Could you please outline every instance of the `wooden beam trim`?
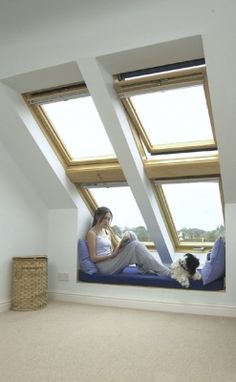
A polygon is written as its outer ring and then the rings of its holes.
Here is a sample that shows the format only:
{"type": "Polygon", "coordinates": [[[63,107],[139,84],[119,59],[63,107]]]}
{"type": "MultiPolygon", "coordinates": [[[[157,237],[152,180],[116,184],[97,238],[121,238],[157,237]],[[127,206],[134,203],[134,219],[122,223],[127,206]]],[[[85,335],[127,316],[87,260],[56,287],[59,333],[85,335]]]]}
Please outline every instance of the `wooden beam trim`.
{"type": "Polygon", "coordinates": [[[220,176],[220,169],[219,165],[218,158],[209,158],[208,159],[198,158],[194,160],[189,160],[163,161],[144,161],[144,167],[148,177],[153,180],[156,179],[169,179],[190,177],[203,176],[220,176]]]}

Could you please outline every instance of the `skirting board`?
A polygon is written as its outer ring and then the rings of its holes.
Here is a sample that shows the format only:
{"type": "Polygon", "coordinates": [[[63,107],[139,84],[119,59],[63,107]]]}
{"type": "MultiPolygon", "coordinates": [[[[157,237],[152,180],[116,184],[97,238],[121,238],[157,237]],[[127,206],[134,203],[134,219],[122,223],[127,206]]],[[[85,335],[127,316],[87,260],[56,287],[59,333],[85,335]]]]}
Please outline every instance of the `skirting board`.
{"type": "Polygon", "coordinates": [[[178,303],[153,302],[146,301],[142,300],[138,300],[119,298],[115,297],[111,298],[88,295],[84,295],[77,293],[68,293],[63,291],[59,292],[49,292],[49,299],[53,301],[70,302],[84,304],[106,306],[110,306],[120,308],[126,308],[142,310],[161,311],[177,313],[192,314],[206,315],[215,316],[232,317],[236,317],[236,306],[217,306],[211,305],[189,304],[178,303]]]}
{"type": "Polygon", "coordinates": [[[0,313],[2,313],[8,311],[10,309],[10,305],[11,305],[10,301],[0,301],[0,313]]]}

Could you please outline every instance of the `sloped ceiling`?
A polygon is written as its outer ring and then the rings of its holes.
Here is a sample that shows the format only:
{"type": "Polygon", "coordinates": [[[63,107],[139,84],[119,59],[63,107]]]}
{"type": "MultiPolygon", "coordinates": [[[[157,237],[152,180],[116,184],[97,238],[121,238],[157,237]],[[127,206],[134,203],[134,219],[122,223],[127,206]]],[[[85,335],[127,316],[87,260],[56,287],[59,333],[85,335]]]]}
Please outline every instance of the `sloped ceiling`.
{"type": "MultiPolygon", "coordinates": [[[[65,2],[53,0],[40,2],[23,0],[19,2],[1,2],[0,9],[0,78],[5,85],[17,93],[80,81],[82,77],[79,63],[90,58],[95,59],[104,72],[109,74],[195,58],[205,57],[206,61],[216,133],[220,154],[220,161],[225,201],[229,203],[236,203],[236,174],[234,170],[236,165],[235,147],[236,137],[235,90],[234,65],[236,54],[234,38],[236,30],[234,15],[236,10],[236,6],[233,0],[224,4],[220,1],[207,0],[203,2],[163,0],[132,1],[77,1],[69,0],[65,2]]],[[[17,148],[6,137],[7,132],[0,125],[0,132],[10,151],[14,152],[17,148]]],[[[25,170],[33,180],[36,175],[25,166],[25,170]]],[[[17,129],[17,122],[9,116],[12,125],[17,129]]],[[[6,112],[3,122],[6,126],[6,112]]]]}

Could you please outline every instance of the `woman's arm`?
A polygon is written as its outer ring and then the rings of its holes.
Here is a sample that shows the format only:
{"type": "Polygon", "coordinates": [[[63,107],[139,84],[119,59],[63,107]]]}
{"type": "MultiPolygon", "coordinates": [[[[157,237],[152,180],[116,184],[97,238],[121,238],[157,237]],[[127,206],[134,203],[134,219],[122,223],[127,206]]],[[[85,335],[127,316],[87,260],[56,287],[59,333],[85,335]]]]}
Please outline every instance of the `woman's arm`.
{"type": "Polygon", "coordinates": [[[96,233],[91,230],[89,230],[86,237],[88,245],[89,253],[91,259],[94,263],[99,262],[101,262],[105,260],[113,258],[118,254],[116,250],[112,251],[112,247],[111,250],[111,254],[107,256],[97,256],[96,251],[96,233]]]}

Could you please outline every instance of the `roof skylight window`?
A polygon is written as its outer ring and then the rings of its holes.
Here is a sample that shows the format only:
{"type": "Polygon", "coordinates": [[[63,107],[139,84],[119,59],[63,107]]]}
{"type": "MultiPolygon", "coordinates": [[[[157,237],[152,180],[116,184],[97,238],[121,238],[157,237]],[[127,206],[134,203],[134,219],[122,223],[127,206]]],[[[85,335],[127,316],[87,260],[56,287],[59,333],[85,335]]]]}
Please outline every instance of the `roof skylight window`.
{"type": "Polygon", "coordinates": [[[212,131],[204,92],[203,85],[197,85],[172,89],[168,89],[129,97],[132,103],[143,128],[152,147],[157,150],[163,146],[172,145],[193,145],[208,141],[210,145],[214,143],[212,131]]]}
{"type": "Polygon", "coordinates": [[[118,162],[112,145],[96,108],[95,104],[84,83],[79,83],[66,86],[23,94],[25,100],[38,120],[44,133],[65,166],[89,164],[108,162],[113,163],[118,162]]]}
{"type": "Polygon", "coordinates": [[[130,230],[136,233],[140,241],[150,242],[151,240],[145,223],[135,200],[131,190],[129,186],[115,186],[113,187],[89,187],[89,191],[93,197],[96,202],[97,206],[109,206],[113,214],[112,228],[114,233],[120,238],[126,230],[130,230]]]}
{"type": "Polygon", "coordinates": [[[100,157],[115,156],[114,151],[94,104],[91,96],[87,96],[63,101],[48,103],[41,106],[44,112],[49,119],[56,133],[68,152],[71,159],[76,160],[88,159],[95,157],[100,157]]]}
{"type": "Polygon", "coordinates": [[[214,132],[213,121],[210,105],[210,100],[205,66],[203,60],[199,60],[198,65],[193,66],[175,65],[153,68],[149,74],[148,70],[140,71],[139,76],[135,77],[131,77],[117,76],[115,86],[127,112],[137,138],[141,142],[139,146],[143,148],[143,154],[147,158],[151,155],[204,151],[209,150],[217,150],[214,132]]]}
{"type": "Polygon", "coordinates": [[[159,194],[161,193],[163,199],[163,204],[165,207],[165,212],[172,224],[172,228],[174,231],[174,236],[178,242],[177,246],[182,245],[188,245],[194,242],[198,245],[202,244],[203,248],[207,244],[216,240],[218,236],[224,234],[224,222],[219,183],[219,179],[213,180],[194,180],[174,182],[158,182],[159,194]]]}

